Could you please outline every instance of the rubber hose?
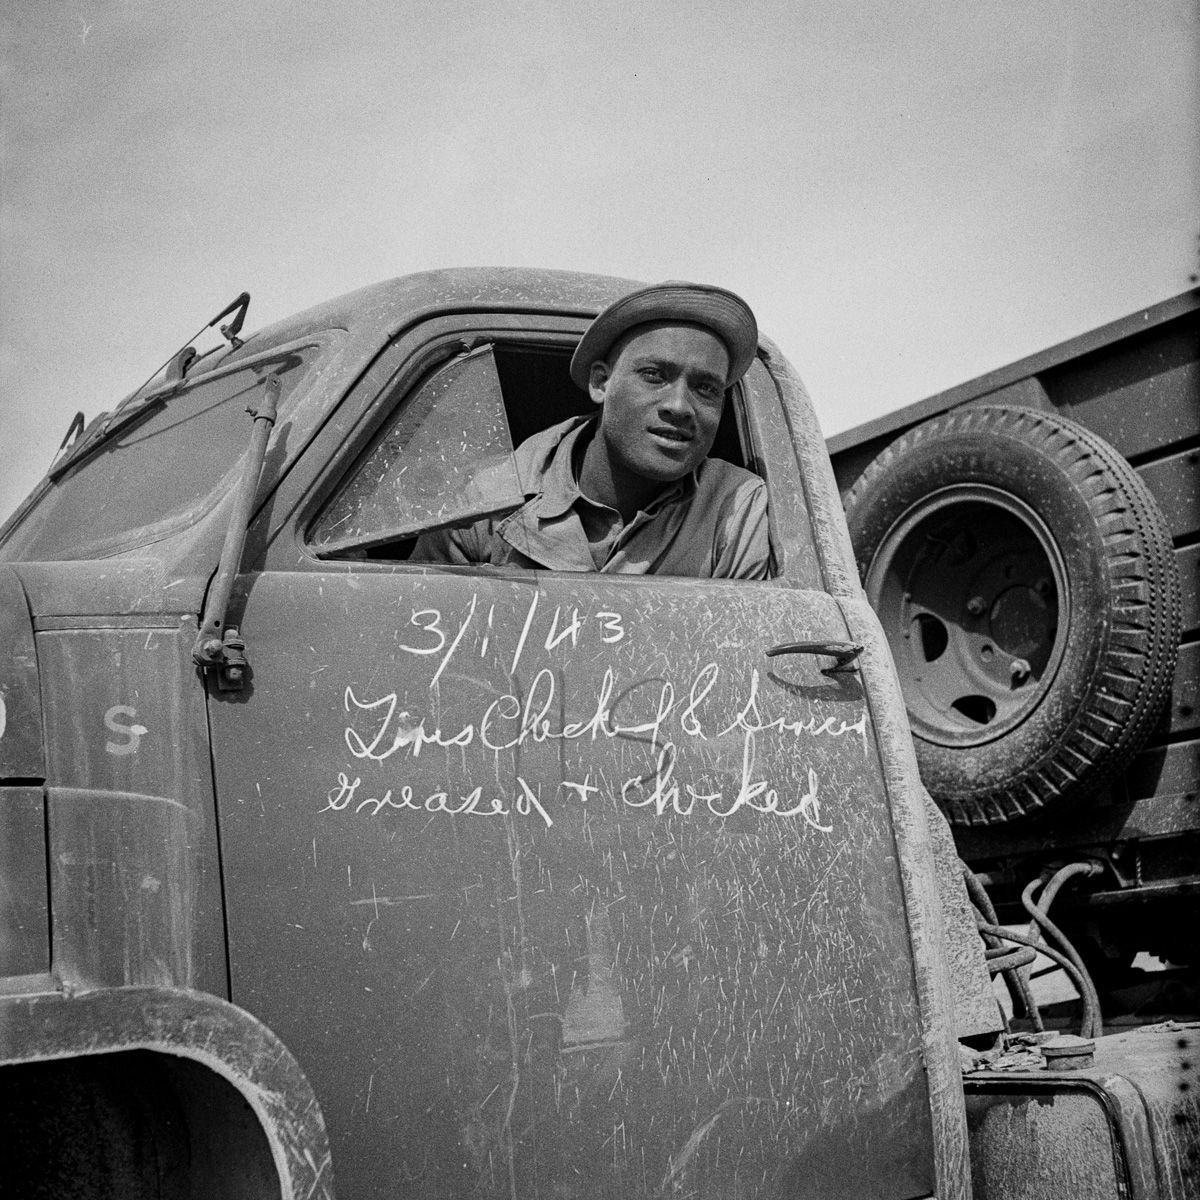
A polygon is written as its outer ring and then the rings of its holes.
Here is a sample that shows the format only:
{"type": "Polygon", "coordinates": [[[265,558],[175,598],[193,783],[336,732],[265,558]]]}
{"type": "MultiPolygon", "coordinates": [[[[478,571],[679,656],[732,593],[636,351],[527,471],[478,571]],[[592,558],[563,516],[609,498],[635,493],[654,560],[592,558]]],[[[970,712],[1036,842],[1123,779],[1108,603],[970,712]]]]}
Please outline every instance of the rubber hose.
{"type": "Polygon", "coordinates": [[[1098,992],[1082,959],[1073,945],[1061,930],[1048,916],[1049,907],[1064,883],[1076,876],[1094,874],[1097,869],[1093,864],[1078,862],[1062,867],[1050,877],[1036,903],[1031,896],[1041,880],[1031,881],[1022,892],[1021,901],[1036,927],[1030,930],[1034,946],[1038,946],[1038,932],[1045,932],[1074,964],[1083,982],[1080,994],[1085,1003],[1095,1014],[1095,1026],[1089,1031],[1085,1031],[1084,1036],[1095,1037],[1102,1036],[1102,1016],[1098,992]]]}
{"type": "MultiPolygon", "coordinates": [[[[1081,1026],[1085,1030],[1100,1027],[1098,1010],[1094,1008],[1086,993],[1077,968],[1065,954],[1048,945],[1035,945],[1034,940],[1022,934],[1018,934],[999,926],[979,923],[980,931],[1029,947],[1057,962],[1071,978],[1079,991],[1084,1003],[1084,1019],[1081,1026]]],[[[1085,1033],[1081,1036],[1099,1036],[1085,1033]]]]}
{"type": "Polygon", "coordinates": [[[1041,895],[1038,902],[1042,910],[1048,913],[1049,909],[1062,885],[1069,879],[1079,875],[1092,875],[1100,873],[1103,869],[1100,865],[1094,862],[1085,862],[1081,861],[1069,864],[1060,869],[1051,877],[1041,895]]]}
{"type": "Polygon", "coordinates": [[[1011,971],[1026,966],[1036,959],[1037,952],[1025,947],[1011,948],[997,947],[987,951],[989,958],[988,969],[992,974],[1011,971]]]}
{"type": "MultiPolygon", "coordinates": [[[[1030,985],[1026,963],[1022,962],[1000,969],[1014,1010],[1020,1005],[1031,1021],[1036,1032],[1044,1031],[1044,1025],[1030,985]]],[[[998,916],[982,882],[969,866],[960,859],[960,864],[970,899],[992,925],[999,925],[998,916]]]]}

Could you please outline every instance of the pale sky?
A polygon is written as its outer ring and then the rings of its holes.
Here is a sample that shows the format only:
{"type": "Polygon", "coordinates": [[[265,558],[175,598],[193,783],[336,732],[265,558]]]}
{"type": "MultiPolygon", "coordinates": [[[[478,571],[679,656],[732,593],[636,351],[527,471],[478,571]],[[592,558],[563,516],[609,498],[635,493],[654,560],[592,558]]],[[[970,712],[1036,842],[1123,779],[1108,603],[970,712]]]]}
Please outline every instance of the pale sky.
{"type": "Polygon", "coordinates": [[[7,515],[45,472],[74,412],[109,409],[242,289],[252,292],[247,331],[377,279],[443,265],[513,264],[716,282],[742,293],[808,385],[827,436],[1189,288],[1200,234],[1198,20],[1195,0],[912,0],[711,2],[576,0],[308,0],[19,0],[0,19],[4,95],[0,112],[0,517],[7,515]]]}

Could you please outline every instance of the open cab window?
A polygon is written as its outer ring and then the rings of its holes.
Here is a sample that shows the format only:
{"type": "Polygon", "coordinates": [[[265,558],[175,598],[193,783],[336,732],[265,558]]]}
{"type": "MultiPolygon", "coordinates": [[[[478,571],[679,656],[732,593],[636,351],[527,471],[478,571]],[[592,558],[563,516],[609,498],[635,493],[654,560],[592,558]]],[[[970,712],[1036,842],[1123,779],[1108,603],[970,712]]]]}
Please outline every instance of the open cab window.
{"type": "Polygon", "coordinates": [[[312,546],[322,557],[367,551],[410,542],[418,533],[510,510],[522,499],[492,346],[484,346],[465,353],[437,370],[400,409],[319,517],[311,533],[312,546]]]}
{"type": "MultiPolygon", "coordinates": [[[[318,557],[402,561],[409,557],[419,534],[513,511],[525,500],[512,451],[533,434],[571,417],[596,413],[593,403],[569,379],[570,349],[499,342],[471,348],[432,370],[402,401],[344,477],[309,529],[308,544],[318,557]]],[[[741,466],[747,465],[738,412],[741,397],[731,388],[711,455],[741,466]]]]}

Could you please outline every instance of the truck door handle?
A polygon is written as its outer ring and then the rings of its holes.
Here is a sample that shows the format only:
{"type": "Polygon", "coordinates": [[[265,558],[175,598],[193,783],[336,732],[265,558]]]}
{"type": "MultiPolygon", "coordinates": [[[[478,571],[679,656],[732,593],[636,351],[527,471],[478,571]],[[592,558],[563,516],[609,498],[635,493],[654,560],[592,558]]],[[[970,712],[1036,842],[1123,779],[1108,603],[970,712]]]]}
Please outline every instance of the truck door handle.
{"type": "Polygon", "coordinates": [[[765,651],[767,657],[774,657],[791,654],[827,655],[835,659],[835,666],[821,669],[823,674],[828,675],[853,672],[858,669],[854,661],[863,650],[863,646],[857,643],[838,641],[818,641],[816,642],[800,642],[779,644],[765,651]]]}

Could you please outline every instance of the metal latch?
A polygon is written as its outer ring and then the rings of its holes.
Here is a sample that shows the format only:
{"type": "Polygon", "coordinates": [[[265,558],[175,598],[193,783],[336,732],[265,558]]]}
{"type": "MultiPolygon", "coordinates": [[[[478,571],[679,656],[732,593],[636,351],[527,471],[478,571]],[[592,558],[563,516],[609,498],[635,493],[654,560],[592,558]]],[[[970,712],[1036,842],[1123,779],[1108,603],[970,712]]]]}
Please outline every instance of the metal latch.
{"type": "Polygon", "coordinates": [[[835,659],[835,666],[823,668],[821,673],[827,676],[852,672],[858,669],[854,661],[862,652],[863,646],[857,643],[841,641],[816,641],[779,644],[765,651],[767,657],[795,654],[824,655],[835,659]]]}

